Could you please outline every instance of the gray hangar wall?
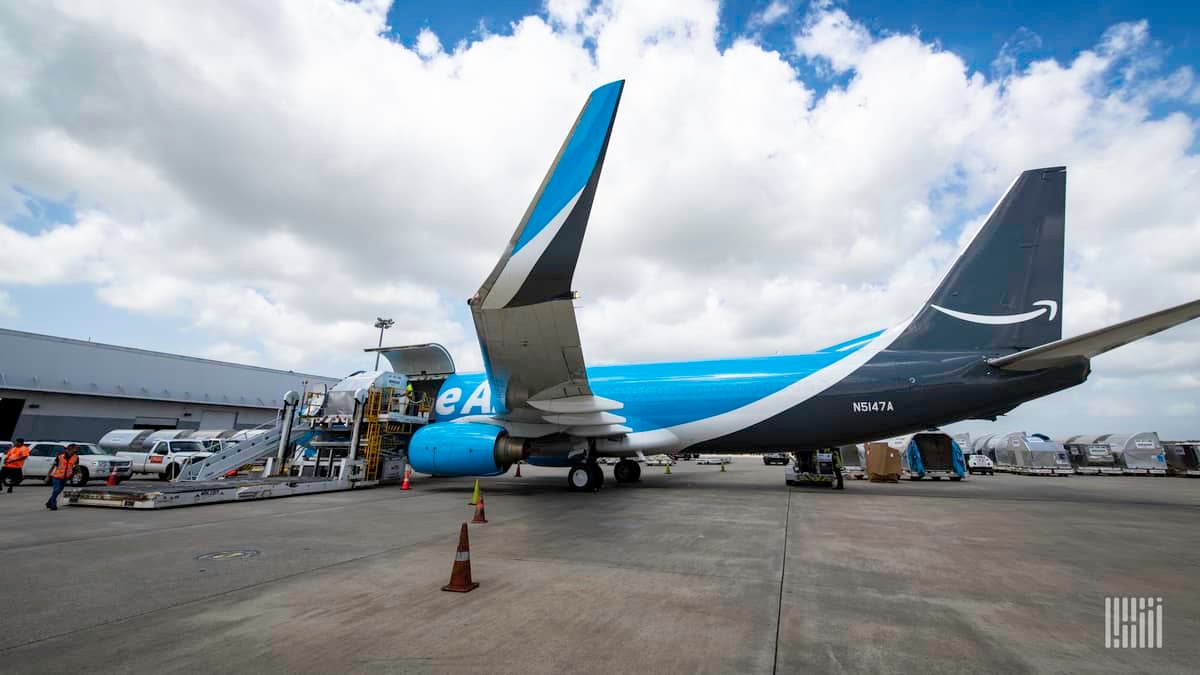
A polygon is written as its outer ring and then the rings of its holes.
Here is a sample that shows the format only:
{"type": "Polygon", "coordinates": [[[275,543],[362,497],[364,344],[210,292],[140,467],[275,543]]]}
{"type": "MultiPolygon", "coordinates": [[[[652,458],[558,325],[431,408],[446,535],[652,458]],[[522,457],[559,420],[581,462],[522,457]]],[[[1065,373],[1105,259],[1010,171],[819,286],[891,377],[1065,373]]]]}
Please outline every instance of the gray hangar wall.
{"type": "Polygon", "coordinates": [[[148,428],[215,429],[250,428],[273,420],[286,392],[335,384],[339,379],[9,330],[0,328],[0,441],[13,438],[93,441],[114,428],[148,428]]]}

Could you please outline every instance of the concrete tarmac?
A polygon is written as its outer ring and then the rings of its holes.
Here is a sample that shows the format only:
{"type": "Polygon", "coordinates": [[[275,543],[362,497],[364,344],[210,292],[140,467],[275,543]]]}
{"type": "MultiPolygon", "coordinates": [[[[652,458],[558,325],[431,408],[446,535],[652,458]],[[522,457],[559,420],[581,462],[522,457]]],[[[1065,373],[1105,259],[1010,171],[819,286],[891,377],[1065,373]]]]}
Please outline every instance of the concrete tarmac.
{"type": "Polygon", "coordinates": [[[846,491],[784,487],[781,467],[764,467],[758,457],[744,457],[725,472],[683,461],[666,477],[660,467],[644,467],[640,484],[617,487],[611,476],[598,494],[567,493],[565,471],[524,467],[521,480],[510,475],[482,480],[489,523],[470,528],[475,592],[460,594],[439,591],[448,580],[460,523],[471,519],[470,480],[418,477],[411,492],[392,487],[264,501],[151,511],[66,507],[51,513],[41,506],[50,489],[27,483],[0,499],[0,672],[478,672],[482,673],[1109,672],[1191,673],[1200,659],[1200,479],[1124,477],[973,477],[964,482],[847,483],[846,491]],[[1104,597],[1125,595],[1163,597],[1163,649],[1104,649],[1104,597]]]}

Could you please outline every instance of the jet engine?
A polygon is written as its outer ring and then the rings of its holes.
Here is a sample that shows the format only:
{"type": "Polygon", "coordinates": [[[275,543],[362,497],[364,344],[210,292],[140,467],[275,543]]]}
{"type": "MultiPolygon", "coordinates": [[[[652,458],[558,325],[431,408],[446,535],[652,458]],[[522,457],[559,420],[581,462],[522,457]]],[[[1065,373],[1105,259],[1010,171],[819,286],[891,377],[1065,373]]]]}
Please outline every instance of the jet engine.
{"type": "Polygon", "coordinates": [[[511,438],[501,426],[477,423],[459,423],[441,422],[427,425],[416,431],[411,438],[408,451],[408,461],[414,470],[439,476],[486,476],[503,474],[515,463],[528,455],[526,440],[511,438]]]}

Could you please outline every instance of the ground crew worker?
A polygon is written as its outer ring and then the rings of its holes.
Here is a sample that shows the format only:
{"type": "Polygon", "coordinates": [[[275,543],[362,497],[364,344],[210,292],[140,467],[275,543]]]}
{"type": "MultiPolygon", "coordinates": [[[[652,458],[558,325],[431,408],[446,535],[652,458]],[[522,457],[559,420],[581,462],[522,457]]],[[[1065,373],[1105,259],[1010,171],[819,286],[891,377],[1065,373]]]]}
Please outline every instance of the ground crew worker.
{"type": "Polygon", "coordinates": [[[75,444],[68,444],[64,453],[59,454],[55,460],[50,473],[53,486],[51,495],[45,505],[48,510],[57,510],[57,499],[75,470],[78,462],[78,457],[75,444]]]}
{"type": "Polygon", "coordinates": [[[414,395],[414,390],[410,381],[406,387],[406,395],[407,401],[405,407],[405,414],[408,414],[408,408],[415,404],[414,395]]]}
{"type": "Polygon", "coordinates": [[[23,480],[23,465],[30,452],[23,438],[16,438],[13,446],[5,455],[2,469],[0,469],[0,489],[7,483],[7,492],[12,494],[12,488],[23,480]]]}

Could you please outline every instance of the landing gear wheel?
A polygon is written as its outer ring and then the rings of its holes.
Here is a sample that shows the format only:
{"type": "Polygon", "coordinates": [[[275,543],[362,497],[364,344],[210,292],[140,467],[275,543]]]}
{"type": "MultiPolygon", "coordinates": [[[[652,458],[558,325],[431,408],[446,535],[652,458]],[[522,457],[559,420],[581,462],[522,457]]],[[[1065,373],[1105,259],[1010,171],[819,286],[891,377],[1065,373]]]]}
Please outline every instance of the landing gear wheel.
{"type": "Polygon", "coordinates": [[[640,477],[640,466],[637,462],[626,459],[622,459],[614,466],[614,475],[618,483],[630,483],[638,481],[640,477]]]}
{"type": "Polygon", "coordinates": [[[572,466],[568,474],[568,486],[571,491],[583,491],[587,489],[592,480],[592,476],[586,465],[581,465],[572,466]]]}
{"type": "Polygon", "coordinates": [[[568,474],[568,486],[571,491],[598,491],[604,480],[603,473],[599,466],[590,462],[573,465],[568,474]]]}

